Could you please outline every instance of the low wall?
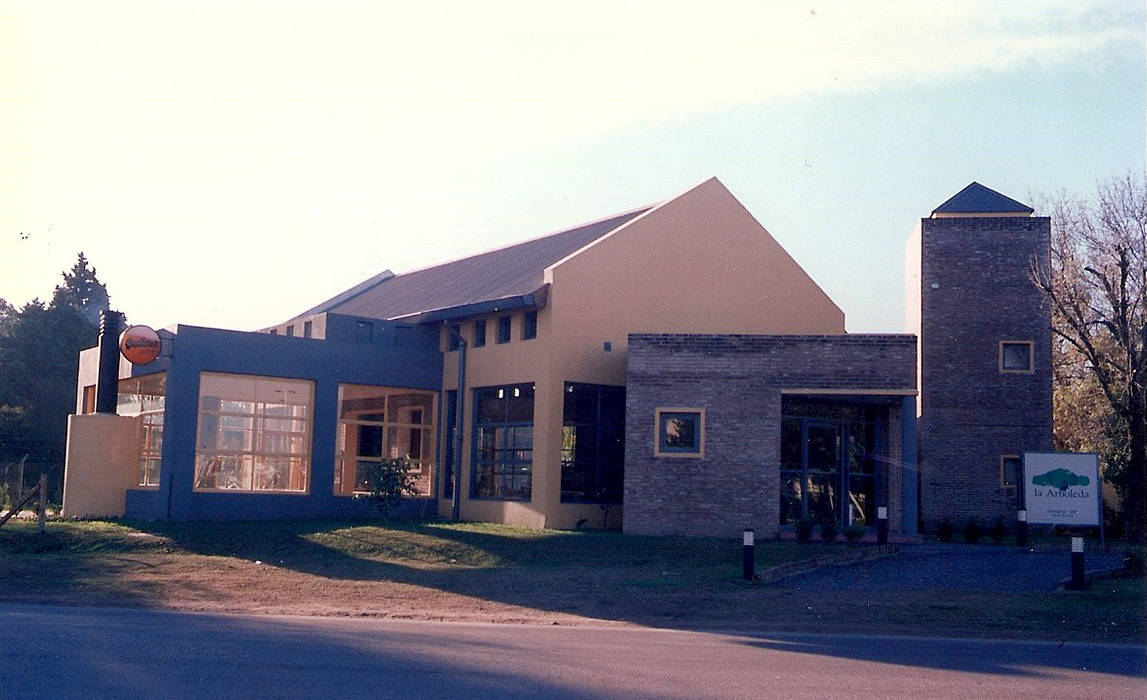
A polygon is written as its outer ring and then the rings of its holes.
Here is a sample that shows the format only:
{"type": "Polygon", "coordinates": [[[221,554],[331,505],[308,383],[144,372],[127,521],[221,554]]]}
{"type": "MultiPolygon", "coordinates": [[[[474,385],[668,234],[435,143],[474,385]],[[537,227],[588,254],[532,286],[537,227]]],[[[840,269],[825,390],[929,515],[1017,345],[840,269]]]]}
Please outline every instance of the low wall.
{"type": "Polygon", "coordinates": [[[64,484],[63,513],[64,517],[119,517],[124,515],[126,491],[137,485],[139,468],[139,444],[140,418],[108,414],[69,415],[64,484]]]}

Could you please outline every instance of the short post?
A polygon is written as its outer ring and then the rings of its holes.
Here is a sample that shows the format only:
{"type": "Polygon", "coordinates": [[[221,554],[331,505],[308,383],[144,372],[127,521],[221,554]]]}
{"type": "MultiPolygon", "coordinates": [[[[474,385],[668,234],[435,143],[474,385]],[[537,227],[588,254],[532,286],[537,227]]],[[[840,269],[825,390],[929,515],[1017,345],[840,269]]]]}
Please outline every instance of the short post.
{"type": "Polygon", "coordinates": [[[754,564],[754,553],[755,549],[754,534],[754,530],[750,528],[746,528],[743,533],[743,578],[747,581],[751,581],[755,579],[754,564]]]}
{"type": "Polygon", "coordinates": [[[878,545],[882,546],[888,544],[888,516],[887,507],[881,506],[877,508],[877,537],[878,545]]]}
{"type": "Polygon", "coordinates": [[[38,506],[38,529],[40,534],[44,534],[46,525],[46,506],[47,502],[46,493],[47,479],[46,474],[41,473],[39,482],[38,506]]]}
{"type": "Polygon", "coordinates": [[[1084,573],[1085,569],[1084,550],[1084,542],[1083,537],[1071,537],[1071,578],[1068,588],[1072,590],[1084,590],[1087,586],[1084,573]]]}
{"type": "Polygon", "coordinates": [[[1023,508],[1017,511],[1017,546],[1024,548],[1028,547],[1028,533],[1027,512],[1023,508]]]}

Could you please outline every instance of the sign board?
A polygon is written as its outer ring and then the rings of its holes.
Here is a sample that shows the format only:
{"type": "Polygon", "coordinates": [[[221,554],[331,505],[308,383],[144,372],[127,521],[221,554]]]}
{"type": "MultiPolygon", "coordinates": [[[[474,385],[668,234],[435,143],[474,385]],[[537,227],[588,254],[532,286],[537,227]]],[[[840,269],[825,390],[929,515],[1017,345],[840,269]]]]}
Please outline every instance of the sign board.
{"type": "Polygon", "coordinates": [[[1076,526],[1100,526],[1101,498],[1097,455],[1093,453],[1054,453],[1028,452],[1023,454],[1024,488],[1025,505],[1028,523],[1076,526]]]}
{"type": "Polygon", "coordinates": [[[144,365],[153,361],[160,355],[161,341],[157,332],[148,326],[135,325],[128,328],[120,335],[119,342],[120,351],[125,358],[133,364],[144,365]]]}

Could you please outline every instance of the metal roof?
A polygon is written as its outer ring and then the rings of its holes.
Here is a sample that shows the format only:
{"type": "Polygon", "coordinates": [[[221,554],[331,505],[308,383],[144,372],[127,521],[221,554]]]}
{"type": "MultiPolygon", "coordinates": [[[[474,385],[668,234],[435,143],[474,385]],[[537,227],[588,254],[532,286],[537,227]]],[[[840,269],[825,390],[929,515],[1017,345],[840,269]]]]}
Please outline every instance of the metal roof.
{"type": "Polygon", "coordinates": [[[396,319],[461,307],[486,308],[499,300],[519,300],[540,290],[544,286],[543,275],[545,269],[649,210],[651,206],[631,211],[532,240],[416,271],[389,277],[378,275],[294,318],[327,312],[384,319],[396,319]]]}
{"type": "Polygon", "coordinates": [[[976,182],[973,182],[932,211],[933,214],[972,213],[1033,213],[1034,209],[976,182]]]}

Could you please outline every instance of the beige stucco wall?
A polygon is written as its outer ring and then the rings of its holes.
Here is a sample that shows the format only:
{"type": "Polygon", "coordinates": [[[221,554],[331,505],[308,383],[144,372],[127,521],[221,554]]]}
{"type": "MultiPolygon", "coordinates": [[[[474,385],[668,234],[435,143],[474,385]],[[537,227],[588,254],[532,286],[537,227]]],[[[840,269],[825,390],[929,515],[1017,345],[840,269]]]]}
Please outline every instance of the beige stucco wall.
{"type": "Polygon", "coordinates": [[[139,442],[140,418],[107,414],[69,415],[63,499],[63,516],[68,517],[118,517],[124,514],[126,491],[136,486],[139,469],[139,442]]]}
{"type": "MultiPolygon", "coordinates": [[[[494,344],[495,315],[487,316],[487,345],[467,351],[461,514],[465,520],[486,520],[538,527],[573,528],[582,517],[592,526],[599,526],[602,514],[596,504],[563,504],[560,500],[560,445],[564,381],[625,385],[627,334],[639,332],[844,334],[844,314],[720,182],[712,179],[654,209],[547,270],[548,304],[538,312],[538,338],[521,341],[521,311],[514,312],[510,344],[494,344]],[[468,484],[473,388],[525,382],[535,383],[533,488],[531,502],[470,501],[468,484]]],[[[458,352],[445,354],[444,390],[456,388],[458,352]]],[[[465,339],[473,339],[473,320],[461,324],[465,339]]],[[[438,512],[448,515],[451,502],[442,500],[438,512]]],[[[609,513],[614,524],[620,523],[620,508],[609,513]]]]}

